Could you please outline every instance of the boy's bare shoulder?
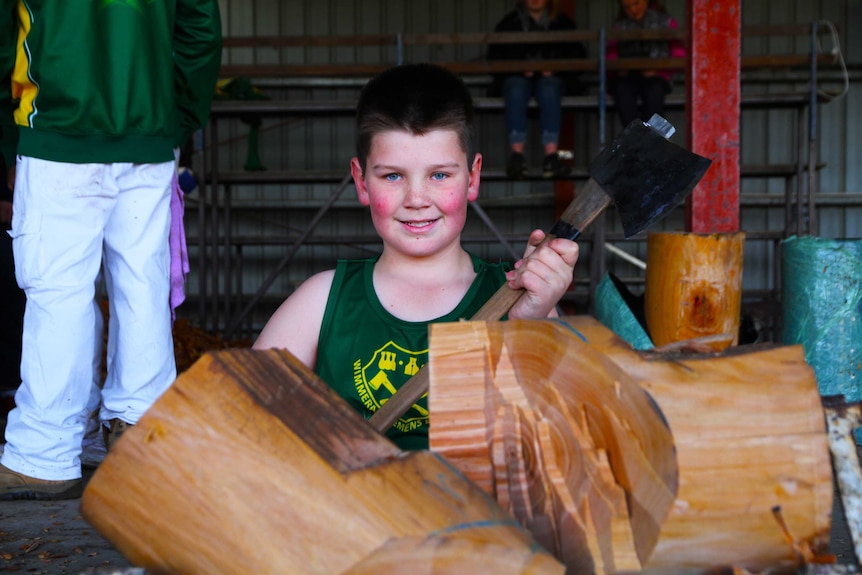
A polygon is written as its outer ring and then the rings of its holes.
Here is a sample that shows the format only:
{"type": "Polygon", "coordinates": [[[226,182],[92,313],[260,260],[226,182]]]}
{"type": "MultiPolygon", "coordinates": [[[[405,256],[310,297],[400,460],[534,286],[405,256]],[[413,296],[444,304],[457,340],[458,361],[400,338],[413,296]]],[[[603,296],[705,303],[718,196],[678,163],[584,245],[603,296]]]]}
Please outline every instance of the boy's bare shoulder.
{"type": "Polygon", "coordinates": [[[279,309],[286,308],[294,315],[298,314],[304,316],[308,319],[318,314],[322,320],[335,272],[334,270],[327,270],[313,275],[301,283],[296,289],[285,301],[279,309]]]}
{"type": "Polygon", "coordinates": [[[303,282],[280,306],[268,321],[253,346],[256,349],[265,349],[276,348],[287,349],[307,365],[312,366],[316,352],[319,333],[334,275],[334,270],[328,270],[314,275],[303,282]]]}
{"type": "Polygon", "coordinates": [[[335,271],[334,269],[330,269],[314,274],[301,283],[298,287],[295,293],[305,289],[312,289],[317,290],[323,287],[327,287],[326,291],[328,295],[328,289],[331,285],[334,277],[335,271]]]}

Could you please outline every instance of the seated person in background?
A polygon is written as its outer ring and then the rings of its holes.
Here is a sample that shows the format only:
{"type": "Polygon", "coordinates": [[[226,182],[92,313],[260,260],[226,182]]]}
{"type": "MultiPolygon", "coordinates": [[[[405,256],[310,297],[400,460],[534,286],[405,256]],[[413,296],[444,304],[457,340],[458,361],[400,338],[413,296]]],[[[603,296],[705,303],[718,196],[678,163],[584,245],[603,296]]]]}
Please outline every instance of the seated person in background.
{"type": "MultiPolygon", "coordinates": [[[[556,305],[572,281],[579,248],[576,243],[559,237],[539,247],[545,234],[538,229],[531,234],[524,254],[531,256],[516,263],[513,270],[500,263],[488,263],[466,252],[460,242],[469,203],[478,197],[482,155],[473,151],[473,109],[470,94],[460,79],[444,69],[428,64],[396,66],[372,79],[361,92],[357,112],[357,156],[351,160],[351,170],[360,203],[369,207],[373,224],[383,243],[382,253],[368,260],[338,261],[336,269],[318,273],[301,284],[270,318],[254,345],[255,349],[285,348],[314,371],[367,419],[428,361],[428,323],[467,320],[504,284],[527,291],[508,313],[509,318],[543,318],[556,315],[556,305]]],[[[403,449],[427,449],[429,415],[426,398],[422,398],[387,433],[403,449]]]]}
{"type": "MultiPolygon", "coordinates": [[[[527,111],[530,98],[534,96],[538,105],[544,158],[542,166],[544,177],[564,176],[569,170],[562,162],[558,154],[558,146],[561,122],[561,99],[567,93],[575,93],[580,90],[576,74],[537,69],[525,71],[519,74],[506,74],[496,75],[490,93],[495,96],[502,95],[505,101],[506,122],[510,153],[506,166],[507,177],[520,178],[526,174],[528,165],[524,152],[527,133],[527,111]]],[[[569,17],[557,10],[558,0],[519,0],[513,10],[505,15],[495,28],[494,32],[539,32],[573,30],[577,27],[569,17]]],[[[586,56],[586,50],[582,43],[564,42],[555,43],[489,44],[488,60],[544,60],[582,58],[586,56]]]]}
{"type": "MultiPolygon", "coordinates": [[[[655,113],[664,115],[664,104],[666,95],[671,91],[673,71],[667,70],[642,70],[620,71],[610,76],[609,88],[614,98],[623,127],[625,127],[637,118],[646,121],[655,113]]],[[[619,15],[612,28],[614,30],[651,30],[674,29],[678,27],[676,20],[658,3],[647,0],[619,0],[620,6],[619,15]]],[[[607,42],[606,53],[607,59],[626,58],[680,58],[685,56],[685,49],[682,40],[631,40],[623,41],[611,40],[607,42]]]]}

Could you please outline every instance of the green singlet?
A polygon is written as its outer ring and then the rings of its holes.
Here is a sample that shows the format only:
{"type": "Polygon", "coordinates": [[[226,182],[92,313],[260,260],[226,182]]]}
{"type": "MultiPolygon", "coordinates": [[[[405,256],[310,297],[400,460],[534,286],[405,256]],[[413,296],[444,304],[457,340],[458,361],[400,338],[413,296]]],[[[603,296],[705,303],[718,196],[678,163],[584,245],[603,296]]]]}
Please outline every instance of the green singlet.
{"type": "MultiPolygon", "coordinates": [[[[372,275],[377,258],[364,260],[338,261],[320,332],[315,372],[367,419],[428,361],[428,324],[469,319],[505,282],[505,273],[512,267],[507,263],[491,264],[471,255],[477,276],[465,296],[452,312],[428,322],[408,322],[395,317],[385,310],[374,291],[372,275]]],[[[386,435],[404,450],[427,449],[429,416],[426,395],[396,422],[386,435]]]]}

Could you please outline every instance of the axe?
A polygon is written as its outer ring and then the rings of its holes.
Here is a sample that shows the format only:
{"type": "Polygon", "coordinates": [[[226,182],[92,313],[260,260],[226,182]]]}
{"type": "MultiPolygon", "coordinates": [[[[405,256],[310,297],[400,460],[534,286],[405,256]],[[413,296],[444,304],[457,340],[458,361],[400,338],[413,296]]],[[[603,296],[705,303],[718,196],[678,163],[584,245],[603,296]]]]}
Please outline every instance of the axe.
{"type": "MultiPolygon", "coordinates": [[[[687,197],[711,164],[710,160],[677,146],[667,139],[676,131],[668,121],[656,114],[646,122],[635,120],[589,164],[588,172],[591,176],[546,236],[542,244],[558,236],[574,240],[580,236],[583,230],[613,202],[621,221],[626,239],[630,238],[662,218],[687,197]]],[[[368,421],[380,432],[384,432],[429,390],[428,371],[424,366],[398,390],[368,421]]],[[[524,290],[514,290],[504,284],[471,319],[477,321],[500,320],[523,295],[524,290]]]]}

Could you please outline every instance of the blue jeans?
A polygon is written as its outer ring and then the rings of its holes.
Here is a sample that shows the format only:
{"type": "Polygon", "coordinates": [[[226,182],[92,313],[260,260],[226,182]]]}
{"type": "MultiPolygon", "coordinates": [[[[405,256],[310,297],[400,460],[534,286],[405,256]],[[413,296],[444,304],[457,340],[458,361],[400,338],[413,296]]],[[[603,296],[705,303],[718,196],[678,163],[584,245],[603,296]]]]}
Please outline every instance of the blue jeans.
{"type": "Polygon", "coordinates": [[[626,75],[617,78],[613,85],[613,94],[623,128],[627,127],[632,121],[639,118],[644,121],[648,120],[655,113],[664,115],[664,108],[665,96],[670,92],[671,88],[667,80],[659,76],[645,77],[642,73],[633,71],[626,75]],[[638,106],[638,99],[642,101],[638,106]]]}
{"type": "Polygon", "coordinates": [[[535,97],[539,107],[539,115],[542,144],[558,143],[561,123],[561,104],[564,88],[562,80],[556,76],[544,76],[540,74],[535,74],[531,77],[516,75],[507,77],[502,84],[502,91],[505,102],[505,107],[508,137],[510,144],[520,144],[526,142],[527,128],[527,108],[531,97],[535,97]]]}

